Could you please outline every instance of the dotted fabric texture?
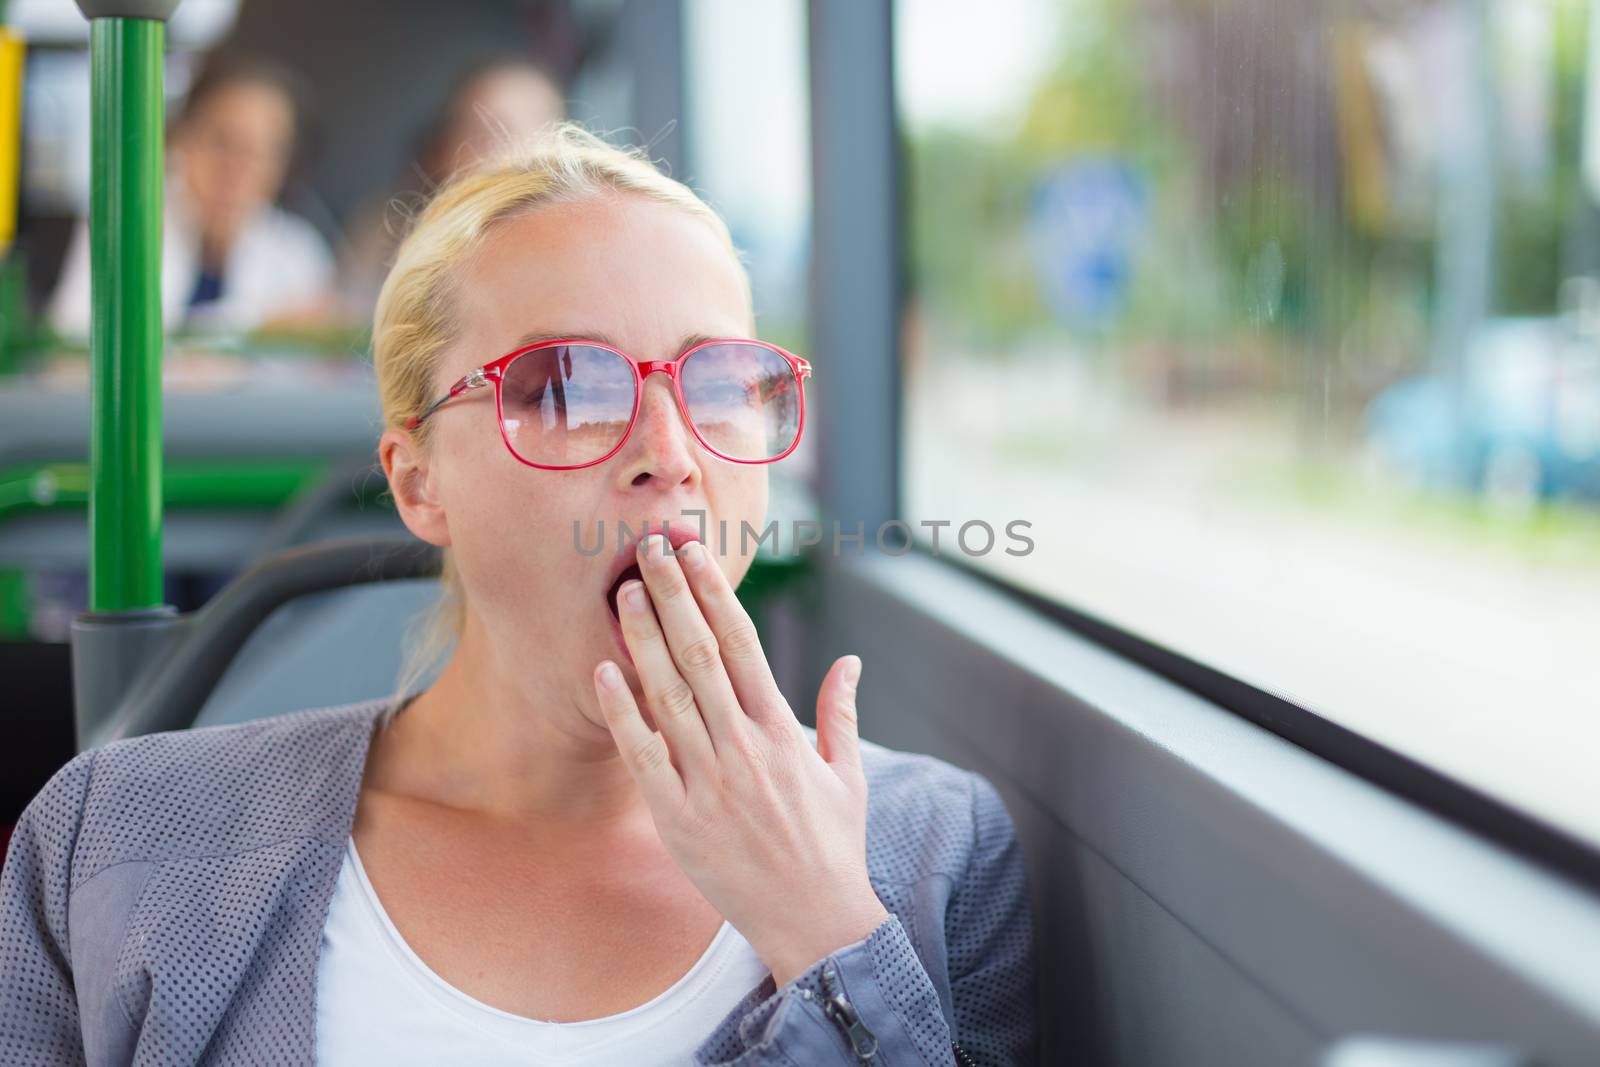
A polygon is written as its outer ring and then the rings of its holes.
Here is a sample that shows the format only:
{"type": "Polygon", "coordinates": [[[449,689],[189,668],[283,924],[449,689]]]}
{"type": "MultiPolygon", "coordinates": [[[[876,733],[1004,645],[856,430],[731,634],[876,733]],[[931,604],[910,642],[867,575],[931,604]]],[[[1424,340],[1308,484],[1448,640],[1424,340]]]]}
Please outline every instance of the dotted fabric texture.
{"type": "MultiPolygon", "coordinates": [[[[229,726],[136,738],[82,754],[57,773],[21,817],[0,876],[0,1064],[313,1064],[317,957],[374,723],[389,702],[376,701],[229,726]]],[[[953,1064],[952,1039],[982,1064],[1036,1063],[1032,939],[1025,871],[1008,814],[987,780],[932,758],[862,743],[869,786],[868,859],[873,885],[893,916],[867,939],[836,952],[778,991],[769,976],[721,1021],[708,1019],[701,1064],[848,1064],[856,1062],[843,1035],[821,1010],[821,971],[827,966],[880,1044],[876,1064],[953,1064]]]]}

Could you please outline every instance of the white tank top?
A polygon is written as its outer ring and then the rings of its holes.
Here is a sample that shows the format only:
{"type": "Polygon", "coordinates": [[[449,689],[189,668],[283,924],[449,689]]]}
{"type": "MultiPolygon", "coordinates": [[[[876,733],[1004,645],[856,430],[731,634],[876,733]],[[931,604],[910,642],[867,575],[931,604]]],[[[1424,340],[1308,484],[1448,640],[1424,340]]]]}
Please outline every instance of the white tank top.
{"type": "Polygon", "coordinates": [[[316,1015],[317,1062],[325,1067],[368,1065],[547,1065],[648,1067],[694,1063],[694,1051],[734,1006],[770,973],[744,937],[725,921],[705,953],[680,980],[648,1002],[622,1013],[588,1021],[557,1023],[524,1018],[489,1006],[446,983],[409,948],[383,909],[351,840],[347,847],[323,934],[318,969],[316,1015]]]}

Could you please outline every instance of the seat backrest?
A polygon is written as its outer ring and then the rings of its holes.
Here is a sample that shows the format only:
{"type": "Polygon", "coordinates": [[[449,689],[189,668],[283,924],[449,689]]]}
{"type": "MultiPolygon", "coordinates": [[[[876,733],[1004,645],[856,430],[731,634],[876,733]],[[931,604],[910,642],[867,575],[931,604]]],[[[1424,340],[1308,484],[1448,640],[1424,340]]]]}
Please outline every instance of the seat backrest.
{"type": "Polygon", "coordinates": [[[234,658],[195,720],[196,727],[248,721],[304,708],[336,705],[380,697],[393,692],[401,669],[404,644],[415,625],[420,624],[440,594],[437,580],[417,579],[354,586],[301,597],[276,609],[252,634],[234,658]]]}
{"type": "MultiPolygon", "coordinates": [[[[315,670],[322,680],[355,687],[360,699],[393,691],[399,659],[379,661],[374,656],[399,656],[404,627],[431,598],[426,590],[410,589],[409,614],[382,600],[357,599],[341,606],[342,596],[359,587],[436,582],[442,558],[438,549],[409,537],[328,542],[284,550],[253,565],[191,616],[177,616],[167,609],[112,614],[80,613],[73,625],[73,683],[79,747],[86,748],[124,737],[194,726],[229,673],[237,677],[226,715],[249,717],[292,708],[263,695],[262,684],[285,686],[294,672],[268,653],[274,648],[299,649],[308,672],[312,652],[324,654],[315,670]],[[277,616],[303,600],[313,607],[297,609],[319,624],[320,645],[311,649],[291,618],[271,627],[264,641],[259,632],[277,616]],[[367,634],[367,645],[347,649],[338,643],[388,623],[395,634],[367,634]],[[258,651],[237,673],[236,658],[254,641],[258,651]]],[[[331,690],[299,706],[330,706],[331,690]]]]}

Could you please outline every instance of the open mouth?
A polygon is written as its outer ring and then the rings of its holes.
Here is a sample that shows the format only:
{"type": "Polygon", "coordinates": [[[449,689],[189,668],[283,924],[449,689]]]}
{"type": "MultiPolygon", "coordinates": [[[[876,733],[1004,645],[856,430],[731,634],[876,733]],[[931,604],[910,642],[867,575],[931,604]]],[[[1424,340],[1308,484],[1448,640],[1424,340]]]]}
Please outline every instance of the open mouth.
{"type": "MultiPolygon", "coordinates": [[[[608,587],[605,596],[612,617],[620,623],[620,614],[618,598],[622,585],[631,580],[644,578],[631,546],[624,557],[619,544],[619,555],[611,562],[611,566],[617,566],[627,559],[626,565],[621,568],[608,587]]],[[[680,523],[667,524],[664,533],[673,552],[680,552],[686,543],[703,540],[695,527],[680,523]]],[[[653,529],[651,533],[659,532],[653,529]]]]}
{"type": "Polygon", "coordinates": [[[618,601],[619,592],[623,584],[632,579],[642,579],[642,571],[636,562],[630,564],[619,574],[610,587],[607,593],[607,600],[613,618],[620,620],[620,615],[618,601]]]}

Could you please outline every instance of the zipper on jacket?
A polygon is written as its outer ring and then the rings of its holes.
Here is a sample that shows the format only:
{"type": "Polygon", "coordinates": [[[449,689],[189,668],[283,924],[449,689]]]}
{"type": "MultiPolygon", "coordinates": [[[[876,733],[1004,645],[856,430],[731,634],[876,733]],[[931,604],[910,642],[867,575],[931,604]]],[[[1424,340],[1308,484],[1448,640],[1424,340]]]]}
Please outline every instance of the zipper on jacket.
{"type": "Polygon", "coordinates": [[[874,1058],[878,1043],[874,1034],[864,1025],[855,1007],[838,986],[836,973],[832,966],[826,966],[821,974],[822,1004],[825,1015],[843,1031],[859,1061],[865,1063],[869,1062],[874,1058]]]}
{"type": "Polygon", "coordinates": [[[952,1042],[952,1047],[958,1067],[978,1067],[977,1063],[966,1050],[963,1049],[958,1043],[952,1042]]]}

